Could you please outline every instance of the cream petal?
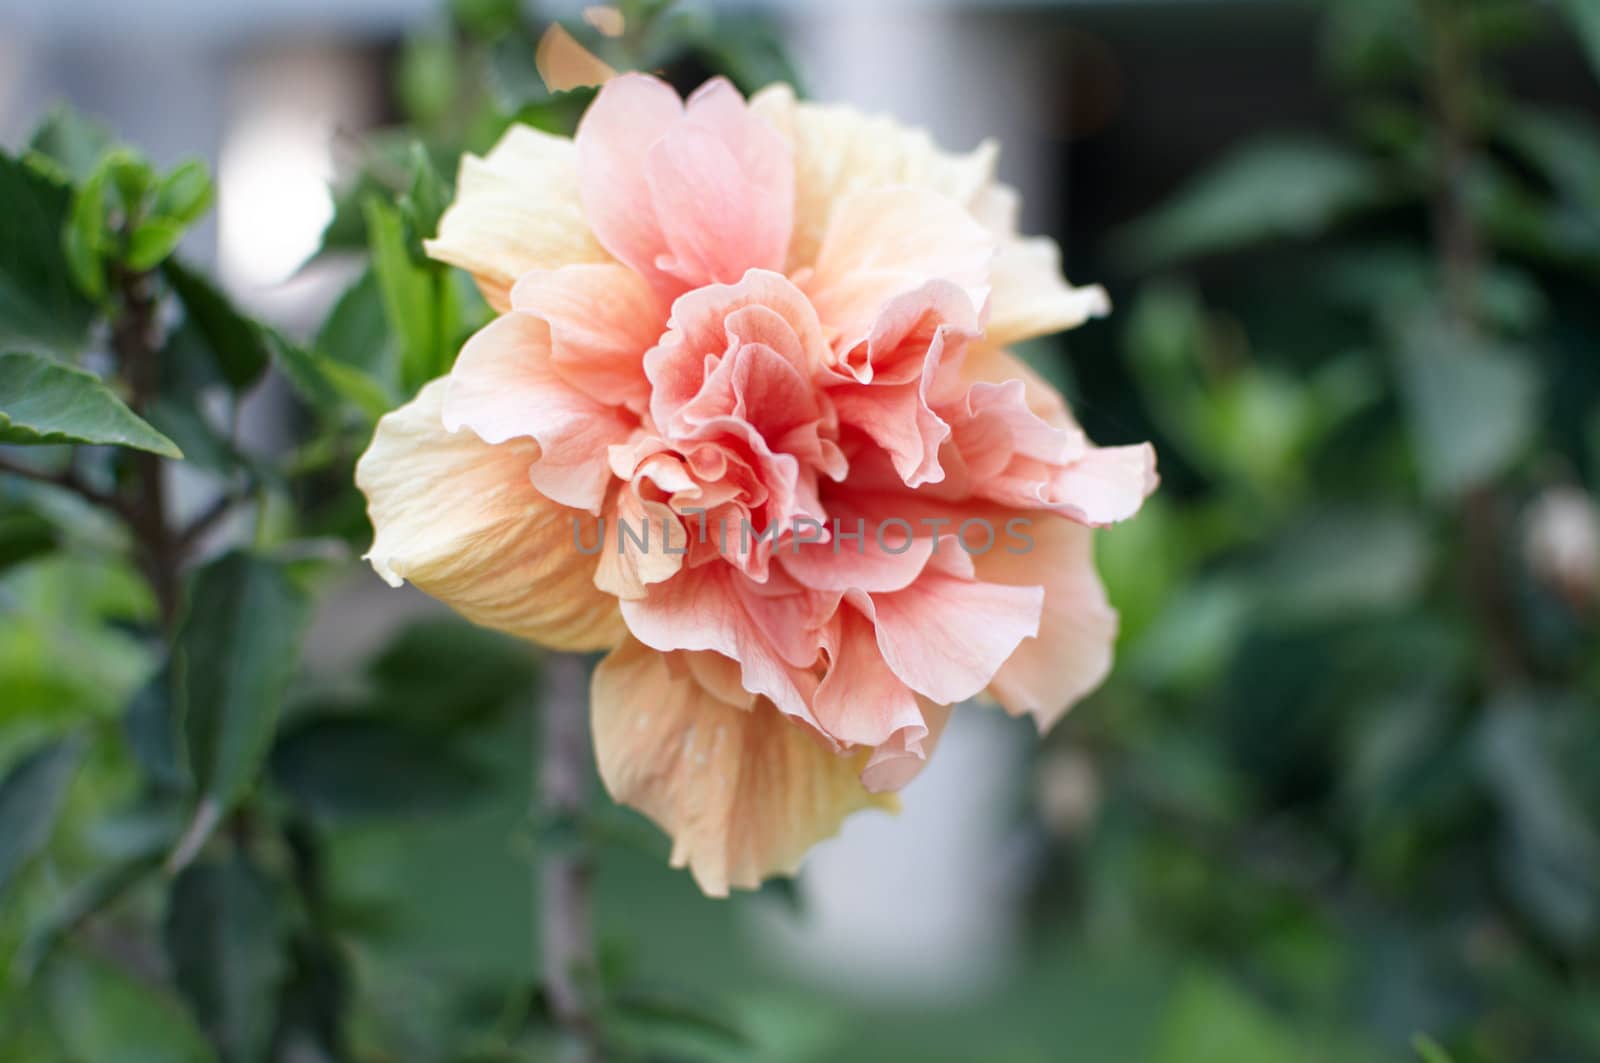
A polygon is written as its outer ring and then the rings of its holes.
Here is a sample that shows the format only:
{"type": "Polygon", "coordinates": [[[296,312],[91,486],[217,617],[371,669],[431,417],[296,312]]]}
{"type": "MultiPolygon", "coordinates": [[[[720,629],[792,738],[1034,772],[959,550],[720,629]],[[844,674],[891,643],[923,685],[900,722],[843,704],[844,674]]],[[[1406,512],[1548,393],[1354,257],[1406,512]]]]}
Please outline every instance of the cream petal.
{"type": "Polygon", "coordinates": [[[1108,294],[1099,286],[1072,287],[1061,274],[1059,249],[1053,240],[1041,237],[1023,239],[1013,238],[1003,241],[993,263],[990,278],[992,291],[986,341],[998,347],[1076,327],[1090,319],[1106,316],[1111,310],[1108,294]]]}
{"type": "Polygon", "coordinates": [[[428,384],[413,401],[380,419],[373,441],[356,466],[356,483],[366,496],[376,537],[367,558],[379,574],[394,587],[408,580],[473,621],[558,649],[591,650],[614,645],[624,632],[615,599],[592,586],[593,567],[575,549],[573,521],[583,516],[542,496],[527,478],[538,447],[529,439],[491,446],[470,432],[449,433],[444,429],[442,412],[447,383],[441,379],[428,384]]]}
{"type": "Polygon", "coordinates": [[[1074,704],[1099,686],[1110,671],[1119,617],[1109,604],[1093,563],[1092,531],[1070,520],[1054,516],[1033,517],[1027,531],[1032,546],[1021,553],[998,548],[974,560],[979,579],[1014,586],[1044,586],[1044,602],[1038,637],[1024,641],[995,675],[988,690],[1012,715],[1032,714],[1042,732],[1048,730],[1074,704]]]}
{"type": "Polygon", "coordinates": [[[971,204],[992,179],[998,149],[990,140],[969,153],[955,154],[939,149],[924,130],[906,127],[888,118],[864,114],[850,107],[797,101],[791,87],[779,84],[768,87],[751,98],[751,110],[768,120],[794,146],[795,174],[795,223],[789,246],[788,271],[813,265],[837,205],[852,191],[892,185],[911,185],[932,190],[964,206],[971,204]]]}
{"type": "Polygon", "coordinates": [[[608,262],[610,258],[598,243],[585,219],[579,191],[576,148],[570,140],[514,124],[486,157],[462,156],[454,201],[441,218],[437,238],[424,241],[429,256],[470,271],[493,308],[503,311],[510,306],[509,291],[519,276],[531,269],[556,269],[570,264],[608,262]]]}
{"type": "Polygon", "coordinates": [[[810,846],[835,833],[848,814],[869,807],[896,809],[894,797],[869,794],[859,779],[866,754],[838,755],[816,740],[807,726],[796,723],[762,699],[746,710],[720,700],[696,681],[693,667],[674,668],[668,657],[629,638],[596,668],[591,695],[594,742],[600,776],[613,798],[640,810],[673,837],[672,866],[687,866],[704,893],[725,897],[730,887],[755,889],[766,875],[795,873],[810,846]]]}

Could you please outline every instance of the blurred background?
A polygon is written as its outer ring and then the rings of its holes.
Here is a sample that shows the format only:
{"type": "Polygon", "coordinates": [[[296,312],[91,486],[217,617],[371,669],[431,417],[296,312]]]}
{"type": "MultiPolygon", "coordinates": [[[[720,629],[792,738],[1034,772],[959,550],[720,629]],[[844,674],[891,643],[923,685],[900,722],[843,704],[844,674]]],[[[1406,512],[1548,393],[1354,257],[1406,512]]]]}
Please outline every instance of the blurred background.
{"type": "MultiPolygon", "coordinates": [[[[235,449],[289,457],[307,474],[206,526],[207,542],[294,525],[283,541],[312,543],[324,583],[261,787],[269,885],[212,940],[215,1014],[159,984],[186,927],[160,886],[133,875],[91,892],[106,867],[150,868],[151,839],[170,840],[157,752],[92,751],[46,849],[0,917],[0,1059],[238,1059],[481,1060],[554,1058],[539,1029],[530,867],[544,846],[593,846],[608,1036],[618,1058],[803,1060],[1556,1061],[1600,1059],[1600,722],[1595,613],[1600,596],[1600,361],[1600,6],[1585,0],[1128,0],[634,5],[650,31],[620,42],[597,34],[577,5],[431,0],[0,0],[0,145],[16,154],[62,100],[165,168],[199,155],[215,174],[216,208],[180,245],[243,313],[320,352],[384,330],[370,192],[420,197],[407,154],[416,139],[446,182],[462,149],[483,151],[512,117],[567,129],[583,105],[541,85],[533,45],[552,18],[617,65],[661,69],[684,90],[720,71],[749,91],[772,80],[928,128],[951,150],[1000,139],[1000,175],[1023,191],[1025,229],[1059,239],[1071,279],[1107,285],[1116,313],[1023,353],[1066,392],[1097,443],[1156,442],[1164,484],[1137,520],[1100,535],[1099,563],[1123,622],[1116,674],[1041,743],[1026,722],[966,707],[896,818],[866,813],[813,853],[799,879],[728,901],[704,900],[642,819],[602,807],[580,827],[528,821],[538,660],[523,647],[462,624],[411,591],[390,591],[356,560],[370,536],[347,476],[371,419],[330,424],[292,381],[274,374],[237,402],[235,449]]],[[[134,629],[153,609],[135,571],[105,558],[105,533],[78,516],[45,550],[0,555],[0,754],[11,764],[35,743],[83,725],[137,736],[142,693],[161,663],[134,629]]],[[[202,516],[231,482],[223,460],[177,470],[174,508],[202,516]]],[[[400,336],[354,367],[382,380],[400,336]]],[[[151,418],[194,458],[194,426],[151,418]]]]}

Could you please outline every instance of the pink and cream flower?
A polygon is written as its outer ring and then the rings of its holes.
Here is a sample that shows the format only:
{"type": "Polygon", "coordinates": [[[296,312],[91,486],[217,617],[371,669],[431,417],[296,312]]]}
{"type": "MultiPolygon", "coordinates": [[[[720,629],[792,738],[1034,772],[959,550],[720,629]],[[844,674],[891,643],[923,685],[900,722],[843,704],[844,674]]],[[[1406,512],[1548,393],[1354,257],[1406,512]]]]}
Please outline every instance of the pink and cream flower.
{"type": "Polygon", "coordinates": [[[475,621],[561,650],[610,650],[594,674],[591,713],[600,775],[614,797],[645,812],[673,836],[673,859],[713,895],[795,869],[808,848],[860,807],[889,807],[932,753],[952,704],[983,695],[1047,728],[1107,675],[1117,622],[1092,565],[1090,530],[1130,517],[1157,483],[1151,447],[1091,445],[1058,394],[1005,349],[1018,341],[1076,326],[1109,309],[1102,290],[1067,285],[1052,242],[1017,235],[1015,192],[993,180],[993,145],[960,156],[938,151],[924,134],[843,108],[804,103],[778,85],[746,101],[724,80],[710,81],[684,102],[659,79],[627,74],[606,83],[571,140],[515,126],[485,158],[467,157],[431,255],[472,272],[499,316],[467,343],[451,373],[384,418],[356,473],[377,535],[368,559],[392,585],[408,580],[475,621]]]}

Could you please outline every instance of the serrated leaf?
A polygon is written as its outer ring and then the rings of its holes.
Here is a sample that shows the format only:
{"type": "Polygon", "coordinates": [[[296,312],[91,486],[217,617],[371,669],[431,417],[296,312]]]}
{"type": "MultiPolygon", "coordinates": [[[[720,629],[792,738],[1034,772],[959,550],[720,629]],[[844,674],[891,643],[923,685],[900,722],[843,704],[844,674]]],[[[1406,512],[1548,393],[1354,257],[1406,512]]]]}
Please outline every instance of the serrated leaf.
{"type": "Polygon", "coordinates": [[[270,882],[243,852],[233,851],[226,860],[192,864],[173,882],[165,928],[165,941],[175,981],[224,1063],[258,1063],[266,1059],[275,1027],[278,990],[287,972],[283,920],[270,882]]]}
{"type": "Polygon", "coordinates": [[[46,846],[53,831],[69,784],[80,760],[82,749],[79,741],[67,740],[49,744],[28,754],[11,769],[0,783],[0,894],[4,891],[16,874],[46,846]]]}
{"type": "Polygon", "coordinates": [[[35,355],[15,352],[0,355],[0,443],[27,445],[80,443],[131,447],[173,458],[183,457],[177,446],[129,408],[93,374],[35,355]]]}
{"type": "Polygon", "coordinates": [[[140,222],[130,235],[124,257],[124,262],[130,269],[141,272],[153,269],[171,255],[184,235],[185,226],[177,220],[163,217],[153,217],[140,222]]]}
{"type": "Polygon", "coordinates": [[[187,319],[209,350],[224,379],[234,391],[243,391],[256,382],[269,366],[270,355],[262,330],[250,319],[238,311],[213,284],[175,259],[169,259],[162,264],[162,271],[186,311],[187,319]]]}
{"type": "Polygon", "coordinates": [[[71,202],[71,188],[30,165],[0,153],[0,264],[0,347],[23,345],[60,353],[76,353],[86,340],[94,309],[75,283],[66,258],[64,233],[71,202]]]}
{"type": "Polygon", "coordinates": [[[301,634],[311,612],[309,600],[291,581],[281,564],[235,552],[205,566],[195,576],[188,609],[175,645],[176,690],[190,774],[200,794],[222,812],[231,806],[251,787],[270,744],[283,697],[295,668],[301,634]]]}

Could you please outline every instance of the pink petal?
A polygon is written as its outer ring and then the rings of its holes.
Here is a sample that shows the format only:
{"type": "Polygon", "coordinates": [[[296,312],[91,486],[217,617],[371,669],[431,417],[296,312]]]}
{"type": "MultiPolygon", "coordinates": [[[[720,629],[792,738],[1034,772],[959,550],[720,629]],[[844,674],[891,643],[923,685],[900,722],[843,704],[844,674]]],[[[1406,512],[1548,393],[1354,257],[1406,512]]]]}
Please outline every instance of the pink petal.
{"type": "Polygon", "coordinates": [[[549,326],[527,314],[509,313],[494,320],[466,343],[451,374],[443,408],[443,422],[449,432],[469,428],[487,443],[496,444],[517,438],[532,438],[539,443],[539,455],[528,473],[534,485],[554,502],[598,513],[612,478],[608,463],[608,446],[625,441],[633,427],[632,419],[574,389],[561,378],[552,363],[549,326]]]}
{"type": "Polygon", "coordinates": [[[633,271],[616,264],[593,264],[527,272],[518,280],[510,296],[513,309],[541,318],[550,326],[553,364],[564,380],[593,399],[609,405],[625,405],[642,412],[648,404],[649,386],[643,367],[644,354],[657,342],[666,325],[667,307],[633,271]]]}

